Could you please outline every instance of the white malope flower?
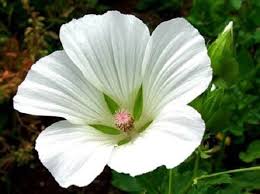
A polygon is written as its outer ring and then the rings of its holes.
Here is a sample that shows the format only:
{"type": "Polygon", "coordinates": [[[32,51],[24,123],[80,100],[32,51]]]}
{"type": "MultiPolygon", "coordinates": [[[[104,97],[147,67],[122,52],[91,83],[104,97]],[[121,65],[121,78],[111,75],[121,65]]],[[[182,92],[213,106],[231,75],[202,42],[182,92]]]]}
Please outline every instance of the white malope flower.
{"type": "Polygon", "coordinates": [[[195,149],[200,143],[206,126],[199,113],[187,104],[203,92],[208,86],[212,78],[212,71],[204,39],[194,27],[183,18],[173,19],[162,23],[150,34],[147,26],[135,16],[122,14],[116,11],[110,11],[102,15],[88,15],[63,25],[60,30],[60,38],[64,50],[57,51],[41,59],[33,65],[14,98],[14,108],[21,112],[30,114],[61,117],[66,119],[47,127],[39,136],[36,141],[36,149],[43,164],[52,174],[62,187],[67,187],[71,185],[85,186],[92,182],[102,171],[106,165],[120,173],[125,173],[135,176],[151,171],[163,165],[170,169],[184,161],[195,149]]]}

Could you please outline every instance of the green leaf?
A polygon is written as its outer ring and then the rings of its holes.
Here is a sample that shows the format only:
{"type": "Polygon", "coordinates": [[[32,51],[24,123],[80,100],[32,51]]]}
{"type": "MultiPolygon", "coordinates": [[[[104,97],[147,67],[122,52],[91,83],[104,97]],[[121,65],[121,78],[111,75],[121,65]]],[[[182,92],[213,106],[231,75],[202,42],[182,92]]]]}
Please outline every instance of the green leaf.
{"type": "Polygon", "coordinates": [[[167,177],[164,175],[167,175],[167,171],[165,167],[161,167],[153,171],[139,176],[134,177],[128,176],[130,175],[118,173],[114,171],[112,173],[112,185],[124,191],[134,193],[143,193],[152,194],[165,193],[164,190],[166,188],[165,185],[167,181],[167,177]]]}
{"type": "Polygon", "coordinates": [[[228,126],[230,122],[230,120],[229,120],[231,117],[232,116],[230,112],[224,109],[221,109],[221,107],[212,114],[210,119],[206,122],[206,126],[209,128],[217,130],[222,129],[228,126]]]}
{"type": "Polygon", "coordinates": [[[240,159],[245,162],[249,163],[254,161],[255,160],[260,158],[260,140],[256,140],[251,143],[250,144],[247,149],[246,152],[241,152],[239,155],[240,159]]]}
{"type": "Polygon", "coordinates": [[[232,180],[229,174],[222,174],[222,175],[211,177],[207,179],[203,179],[203,180],[198,182],[198,184],[201,184],[205,186],[206,185],[208,186],[221,184],[225,183],[229,183],[233,182],[230,180],[232,180]]]}
{"type": "Polygon", "coordinates": [[[119,109],[119,105],[111,98],[107,95],[105,94],[104,93],[104,98],[111,113],[113,114],[119,109]]]}
{"type": "Polygon", "coordinates": [[[143,108],[143,97],[142,86],[141,86],[138,92],[137,96],[135,100],[134,107],[133,115],[135,120],[138,121],[141,116],[143,108]]]}
{"type": "Polygon", "coordinates": [[[191,105],[197,110],[201,113],[202,117],[205,121],[208,128],[218,130],[227,126],[228,126],[230,118],[231,115],[229,110],[227,108],[227,104],[231,104],[230,103],[231,100],[229,95],[227,94],[223,88],[217,88],[213,91],[209,91],[203,95],[192,102],[191,105]]]}
{"type": "Polygon", "coordinates": [[[256,29],[256,31],[253,36],[256,43],[260,43],[260,29],[256,29]]]}
{"type": "Polygon", "coordinates": [[[195,183],[193,184],[189,193],[190,194],[216,194],[218,190],[219,191],[221,187],[223,187],[232,183],[232,180],[230,176],[231,175],[225,174],[222,175],[214,177],[211,177],[207,179],[202,180],[197,183],[195,183]]]}
{"type": "Polygon", "coordinates": [[[251,55],[249,51],[244,48],[240,48],[237,53],[237,58],[239,62],[239,69],[240,75],[245,75],[251,71],[254,67],[254,62],[251,55]]]}
{"type": "Polygon", "coordinates": [[[237,187],[241,188],[241,190],[245,188],[249,190],[260,189],[260,175],[259,171],[253,171],[249,172],[246,172],[234,174],[232,177],[232,184],[237,186],[237,187]]]}
{"type": "Polygon", "coordinates": [[[122,174],[118,173],[114,171],[112,171],[112,185],[122,190],[122,191],[131,192],[140,192],[144,191],[144,189],[140,183],[138,183],[137,178],[129,176],[130,175],[122,174]]]}
{"type": "Polygon", "coordinates": [[[118,129],[108,126],[96,124],[93,124],[89,125],[100,131],[106,134],[116,135],[120,134],[120,131],[118,129]]]}
{"type": "Polygon", "coordinates": [[[191,169],[190,171],[180,172],[179,173],[176,169],[175,176],[174,175],[173,179],[172,193],[179,193],[181,194],[186,192],[188,188],[191,184],[192,178],[193,175],[191,169]]]}
{"type": "MultiPolygon", "coordinates": [[[[235,174],[232,177],[231,184],[226,185],[219,188],[219,192],[216,194],[247,194],[252,193],[249,191],[252,191],[256,189],[260,189],[260,184],[259,179],[260,181],[260,175],[259,171],[254,171],[250,172],[247,172],[235,174]],[[247,190],[247,192],[243,192],[246,190],[247,190]]],[[[210,191],[209,194],[211,194],[210,191]]]]}
{"type": "Polygon", "coordinates": [[[236,9],[238,9],[236,10],[240,9],[242,2],[242,0],[230,0],[231,5],[236,9]]]}
{"type": "Polygon", "coordinates": [[[164,167],[160,167],[153,171],[140,176],[138,176],[136,177],[139,183],[144,187],[147,194],[151,194],[166,193],[164,192],[167,187],[165,184],[168,184],[167,180],[168,176],[168,172],[166,168],[164,167]]]}
{"type": "MultiPolygon", "coordinates": [[[[219,194],[242,194],[241,192],[241,188],[240,188],[235,185],[229,185],[220,189],[217,190],[220,190],[216,193],[219,194]]],[[[209,190],[207,194],[211,194],[209,190]]],[[[244,192],[243,194],[245,194],[244,192]]],[[[247,194],[249,194],[248,192],[247,194]]]]}
{"type": "Polygon", "coordinates": [[[216,173],[213,177],[212,175],[214,174],[208,175],[202,175],[201,177],[205,176],[203,177],[205,178],[200,178],[194,179],[194,184],[192,188],[193,192],[190,193],[195,194],[199,194],[201,193],[210,194],[214,193],[219,194],[229,193],[227,194],[236,194],[240,193],[246,194],[243,192],[246,188],[247,191],[251,191],[255,189],[259,189],[260,187],[259,181],[260,179],[259,166],[249,168],[245,169],[240,169],[230,170],[234,172],[220,172],[221,174],[216,173]]]}

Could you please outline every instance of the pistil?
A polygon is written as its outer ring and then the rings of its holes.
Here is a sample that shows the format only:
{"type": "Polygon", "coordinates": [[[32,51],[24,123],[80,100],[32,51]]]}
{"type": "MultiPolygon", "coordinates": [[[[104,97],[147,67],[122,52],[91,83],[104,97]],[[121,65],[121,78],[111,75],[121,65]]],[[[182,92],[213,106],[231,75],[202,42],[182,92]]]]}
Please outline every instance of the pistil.
{"type": "Polygon", "coordinates": [[[124,110],[119,110],[121,111],[116,112],[115,117],[114,115],[115,125],[124,132],[128,133],[129,132],[134,128],[134,120],[130,113],[128,111],[124,110]]]}

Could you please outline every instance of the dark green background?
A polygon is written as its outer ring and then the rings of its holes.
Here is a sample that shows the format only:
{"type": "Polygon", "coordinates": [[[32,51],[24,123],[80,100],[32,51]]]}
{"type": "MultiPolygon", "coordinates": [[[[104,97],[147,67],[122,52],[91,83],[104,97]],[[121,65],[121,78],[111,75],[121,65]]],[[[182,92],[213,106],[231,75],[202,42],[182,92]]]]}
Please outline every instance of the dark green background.
{"type": "Polygon", "coordinates": [[[172,194],[239,194],[260,193],[256,190],[260,188],[260,171],[255,171],[222,175],[199,181],[196,185],[192,185],[192,179],[198,176],[232,169],[249,167],[259,165],[260,151],[260,133],[259,129],[260,113],[260,75],[259,71],[260,57],[259,53],[260,33],[260,0],[140,0],[125,1],[121,0],[30,0],[13,1],[5,0],[0,0],[0,125],[0,194],[8,194],[75,193],[104,194],[109,193],[113,194],[126,192],[155,194],[162,193],[169,193],[168,188],[169,177],[167,170],[163,167],[145,175],[134,178],[113,172],[108,168],[90,185],[85,188],[71,187],[67,189],[60,188],[48,171],[40,163],[34,150],[34,140],[42,129],[57,120],[56,118],[44,117],[38,117],[21,114],[13,110],[12,103],[12,98],[31,65],[39,58],[62,47],[58,37],[59,27],[73,18],[78,18],[89,13],[100,14],[108,10],[115,10],[136,15],[148,25],[151,31],[161,22],[177,17],[185,17],[198,29],[205,38],[209,48],[229,22],[233,20],[233,41],[228,52],[224,52],[216,59],[211,55],[214,74],[213,82],[217,87],[213,92],[207,91],[191,103],[201,114],[207,125],[207,129],[201,146],[189,159],[173,170],[172,194]]]}

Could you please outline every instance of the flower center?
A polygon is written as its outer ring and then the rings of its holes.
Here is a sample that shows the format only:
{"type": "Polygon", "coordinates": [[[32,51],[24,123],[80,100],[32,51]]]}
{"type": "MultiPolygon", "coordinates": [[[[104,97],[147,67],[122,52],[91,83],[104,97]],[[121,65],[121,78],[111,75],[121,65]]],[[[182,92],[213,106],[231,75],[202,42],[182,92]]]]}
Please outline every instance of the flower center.
{"type": "Polygon", "coordinates": [[[125,132],[129,132],[132,128],[133,130],[134,124],[134,120],[130,113],[128,111],[124,110],[119,110],[121,111],[116,112],[115,117],[114,115],[115,124],[118,128],[125,132]]]}

